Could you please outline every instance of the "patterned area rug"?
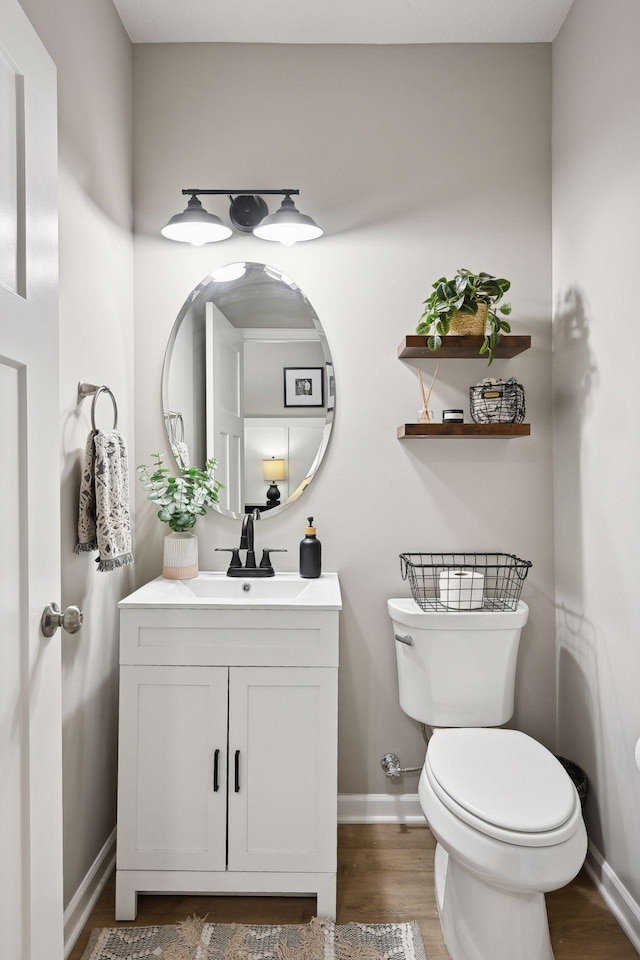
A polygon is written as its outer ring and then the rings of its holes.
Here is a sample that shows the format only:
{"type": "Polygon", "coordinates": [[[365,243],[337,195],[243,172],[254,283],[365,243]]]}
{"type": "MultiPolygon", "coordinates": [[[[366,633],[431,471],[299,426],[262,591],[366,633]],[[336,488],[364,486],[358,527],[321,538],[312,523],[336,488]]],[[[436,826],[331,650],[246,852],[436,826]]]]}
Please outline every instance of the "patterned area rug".
{"type": "Polygon", "coordinates": [[[192,917],[176,925],[162,926],[106,928],[94,930],[82,960],[427,960],[418,923],[376,924],[352,923],[339,926],[330,921],[313,919],[308,925],[262,925],[214,924],[192,917]]]}

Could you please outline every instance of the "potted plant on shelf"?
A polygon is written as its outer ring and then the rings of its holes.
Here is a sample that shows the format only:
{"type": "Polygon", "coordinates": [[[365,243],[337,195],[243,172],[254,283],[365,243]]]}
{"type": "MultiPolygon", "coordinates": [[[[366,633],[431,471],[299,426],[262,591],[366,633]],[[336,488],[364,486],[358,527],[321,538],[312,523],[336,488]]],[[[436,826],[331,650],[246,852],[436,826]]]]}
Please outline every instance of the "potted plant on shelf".
{"type": "Polygon", "coordinates": [[[137,470],[149,500],[160,507],[157,517],[168,524],[172,532],[166,536],[164,541],[163,576],[169,579],[190,579],[198,576],[198,555],[197,536],[189,532],[196,523],[197,517],[205,514],[207,508],[218,502],[218,492],[223,485],[213,477],[217,463],[215,459],[207,459],[204,471],[198,467],[181,467],[179,476],[175,476],[163,465],[163,454],[151,454],[155,464],[138,466],[137,470]]]}
{"type": "Polygon", "coordinates": [[[487,354],[489,364],[493,362],[495,348],[503,331],[508,333],[511,329],[510,324],[497,313],[507,316],[511,313],[511,303],[499,303],[510,287],[510,281],[483,272],[475,274],[465,269],[459,269],[452,280],[442,277],[433,283],[433,292],[424,302],[424,309],[416,329],[417,334],[426,335],[428,348],[435,351],[442,345],[442,336],[476,334],[484,337],[478,354],[487,354]]]}

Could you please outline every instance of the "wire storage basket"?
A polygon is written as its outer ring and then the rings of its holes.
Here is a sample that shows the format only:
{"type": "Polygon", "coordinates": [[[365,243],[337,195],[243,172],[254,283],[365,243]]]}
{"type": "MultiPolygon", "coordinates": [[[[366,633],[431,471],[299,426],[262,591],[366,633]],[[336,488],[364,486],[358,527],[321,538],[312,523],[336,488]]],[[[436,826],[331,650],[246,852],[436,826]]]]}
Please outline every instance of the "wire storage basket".
{"type": "Polygon", "coordinates": [[[524,388],[514,377],[506,380],[486,378],[469,389],[471,417],[475,423],[520,423],[524,421],[526,409],[524,388]]]}
{"type": "Polygon", "coordinates": [[[532,563],[521,559],[512,554],[476,552],[448,553],[400,553],[401,574],[403,579],[409,581],[413,597],[422,610],[450,612],[466,610],[507,611],[516,610],[521,595],[522,587],[532,563]]]}

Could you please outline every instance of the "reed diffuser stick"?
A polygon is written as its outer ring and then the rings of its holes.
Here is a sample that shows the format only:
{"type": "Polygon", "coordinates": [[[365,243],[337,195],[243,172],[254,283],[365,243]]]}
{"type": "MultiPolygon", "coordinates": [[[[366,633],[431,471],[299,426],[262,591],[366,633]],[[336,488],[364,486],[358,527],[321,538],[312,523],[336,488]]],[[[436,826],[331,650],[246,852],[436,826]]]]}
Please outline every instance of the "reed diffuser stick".
{"type": "Polygon", "coordinates": [[[422,395],[423,405],[426,409],[427,403],[427,397],[426,397],[424,385],[421,371],[422,370],[418,369],[418,373],[421,392],[422,395]]]}
{"type": "MultiPolygon", "coordinates": [[[[425,408],[428,408],[428,404],[439,369],[439,363],[438,363],[435,370],[431,383],[428,394],[425,400],[424,399],[424,404],[425,408]]],[[[424,395],[424,389],[423,391],[423,397],[424,395]]],[[[422,377],[421,382],[422,384],[422,377]]]]}

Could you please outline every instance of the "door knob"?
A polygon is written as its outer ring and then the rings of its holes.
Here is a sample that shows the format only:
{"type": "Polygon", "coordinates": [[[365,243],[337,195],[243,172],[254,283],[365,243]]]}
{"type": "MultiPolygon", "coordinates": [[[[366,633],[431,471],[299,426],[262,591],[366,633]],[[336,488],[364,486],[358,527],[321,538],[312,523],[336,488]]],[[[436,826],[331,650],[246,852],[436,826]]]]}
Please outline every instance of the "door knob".
{"type": "Polygon", "coordinates": [[[83,622],[83,612],[76,606],[68,606],[62,614],[56,602],[52,602],[44,609],[41,620],[41,630],[43,635],[48,638],[52,637],[60,626],[68,633],[75,634],[80,630],[83,622]]]}

